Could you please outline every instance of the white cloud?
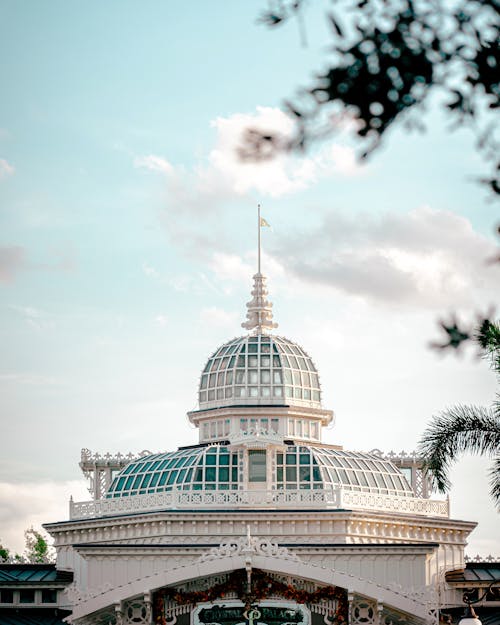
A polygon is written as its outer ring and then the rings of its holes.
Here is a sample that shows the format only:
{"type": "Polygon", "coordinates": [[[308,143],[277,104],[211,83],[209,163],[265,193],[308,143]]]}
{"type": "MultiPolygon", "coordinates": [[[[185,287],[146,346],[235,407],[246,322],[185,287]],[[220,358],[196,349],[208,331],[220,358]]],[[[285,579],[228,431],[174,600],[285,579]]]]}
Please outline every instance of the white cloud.
{"type": "Polygon", "coordinates": [[[208,267],[214,272],[217,283],[228,282],[239,282],[248,283],[252,275],[255,271],[255,267],[244,261],[242,257],[236,254],[232,254],[221,252],[214,252],[208,267]]]}
{"type": "Polygon", "coordinates": [[[160,314],[155,317],[155,322],[159,325],[163,327],[167,325],[168,323],[168,318],[167,316],[163,314],[160,314]]]}
{"type": "Polygon", "coordinates": [[[24,549],[24,530],[31,526],[40,527],[44,522],[59,521],[68,518],[68,503],[71,494],[76,501],[90,499],[85,482],[79,480],[58,482],[54,481],[13,483],[5,482],[0,482],[0,542],[12,551],[21,553],[24,549]]]}
{"type": "Polygon", "coordinates": [[[493,290],[498,276],[498,267],[486,262],[494,254],[494,244],[485,237],[474,231],[469,221],[450,212],[421,207],[406,213],[388,213],[380,217],[365,215],[350,216],[330,213],[320,226],[281,240],[274,253],[284,267],[301,280],[323,286],[328,286],[359,296],[393,303],[426,306],[442,306],[452,302],[454,306],[470,303],[476,290],[493,290]]]}
{"type": "Polygon", "coordinates": [[[0,179],[5,178],[14,174],[15,170],[15,168],[4,159],[0,157],[0,179]]]}
{"type": "Polygon", "coordinates": [[[304,190],[321,178],[335,174],[354,175],[365,169],[356,163],[353,148],[335,143],[328,144],[313,156],[301,156],[283,153],[272,159],[261,161],[241,160],[239,153],[245,131],[250,128],[268,132],[274,131],[286,136],[293,132],[294,122],[281,109],[259,106],[255,113],[238,113],[225,117],[218,117],[210,123],[216,132],[214,147],[190,170],[172,165],[165,157],[157,155],[137,156],[134,160],[134,167],[144,167],[167,175],[166,181],[168,198],[166,210],[177,222],[168,224],[179,232],[182,212],[203,217],[207,214],[213,217],[213,210],[232,198],[244,196],[250,192],[256,192],[261,196],[278,197],[304,190]]]}
{"type": "Polygon", "coordinates": [[[233,312],[229,312],[215,306],[202,309],[200,313],[200,319],[204,325],[209,325],[213,327],[223,327],[234,328],[237,320],[237,314],[233,312]]]}
{"type": "Polygon", "coordinates": [[[53,325],[53,323],[49,318],[49,314],[39,309],[29,306],[23,306],[11,305],[10,308],[18,313],[25,321],[29,325],[35,328],[40,329],[43,327],[49,327],[53,325]]]}
{"type": "Polygon", "coordinates": [[[174,169],[172,165],[163,157],[151,154],[151,155],[135,157],[133,163],[135,168],[145,168],[154,171],[160,172],[164,174],[169,175],[173,173],[174,169]]]}
{"type": "Polygon", "coordinates": [[[146,276],[155,278],[159,278],[160,276],[159,272],[152,266],[145,262],[143,262],[142,267],[143,271],[146,276]]]}

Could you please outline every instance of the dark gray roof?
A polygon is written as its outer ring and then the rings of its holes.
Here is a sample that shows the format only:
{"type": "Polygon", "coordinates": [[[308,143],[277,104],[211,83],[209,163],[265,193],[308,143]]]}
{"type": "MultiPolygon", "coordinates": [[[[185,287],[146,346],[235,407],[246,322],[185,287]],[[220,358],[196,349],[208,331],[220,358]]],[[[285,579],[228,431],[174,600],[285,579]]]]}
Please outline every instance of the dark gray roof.
{"type": "Polygon", "coordinates": [[[489,583],[495,580],[500,580],[500,562],[483,562],[475,563],[467,563],[465,569],[459,569],[446,572],[446,581],[450,583],[459,583],[463,584],[472,583],[477,586],[480,582],[489,583]]]}
{"type": "Polygon", "coordinates": [[[57,570],[55,564],[10,564],[0,563],[0,584],[17,584],[50,583],[70,583],[73,578],[73,573],[65,571],[57,570]]]}

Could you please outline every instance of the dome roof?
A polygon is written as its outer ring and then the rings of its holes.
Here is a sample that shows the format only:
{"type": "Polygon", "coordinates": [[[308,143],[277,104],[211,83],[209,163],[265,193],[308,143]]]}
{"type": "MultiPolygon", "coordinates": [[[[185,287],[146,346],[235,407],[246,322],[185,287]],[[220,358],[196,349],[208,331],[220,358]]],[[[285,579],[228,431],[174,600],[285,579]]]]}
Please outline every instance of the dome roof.
{"type": "Polygon", "coordinates": [[[317,370],[308,354],[298,345],[286,338],[264,334],[238,337],[225,344],[214,352],[206,364],[201,375],[198,398],[200,410],[218,407],[244,405],[292,405],[316,408],[321,408],[321,393],[317,370]]]}
{"type": "MultiPolygon", "coordinates": [[[[388,495],[415,496],[404,475],[389,461],[369,453],[346,451],[325,446],[288,445],[285,451],[276,451],[276,479],[275,486],[278,490],[329,489],[339,487],[357,491],[388,495]]],[[[223,444],[181,449],[177,451],[152,455],[133,461],[122,470],[114,480],[105,497],[113,498],[164,492],[174,490],[204,491],[217,490],[238,490],[239,483],[238,453],[223,444]]]]}

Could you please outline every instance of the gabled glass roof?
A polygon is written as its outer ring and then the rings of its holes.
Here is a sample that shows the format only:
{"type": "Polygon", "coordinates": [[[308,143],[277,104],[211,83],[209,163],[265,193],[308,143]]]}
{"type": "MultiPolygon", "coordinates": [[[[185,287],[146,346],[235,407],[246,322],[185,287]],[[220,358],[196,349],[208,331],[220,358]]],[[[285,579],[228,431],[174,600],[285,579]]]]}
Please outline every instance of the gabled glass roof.
{"type": "Polygon", "coordinates": [[[308,354],[299,346],[286,338],[260,334],[259,335],[239,337],[223,345],[209,358],[201,376],[198,396],[200,409],[239,405],[296,405],[320,408],[321,392],[317,370],[308,354]]]}
{"type": "MultiPolygon", "coordinates": [[[[320,446],[289,445],[284,451],[275,451],[276,481],[270,488],[279,490],[288,489],[324,489],[342,487],[360,491],[403,496],[413,496],[413,492],[402,473],[390,462],[367,453],[346,451],[320,446]]],[[[211,445],[148,456],[132,462],[115,478],[106,496],[110,498],[174,490],[229,490],[238,488],[242,479],[241,459],[238,453],[223,445],[211,445]]]]}

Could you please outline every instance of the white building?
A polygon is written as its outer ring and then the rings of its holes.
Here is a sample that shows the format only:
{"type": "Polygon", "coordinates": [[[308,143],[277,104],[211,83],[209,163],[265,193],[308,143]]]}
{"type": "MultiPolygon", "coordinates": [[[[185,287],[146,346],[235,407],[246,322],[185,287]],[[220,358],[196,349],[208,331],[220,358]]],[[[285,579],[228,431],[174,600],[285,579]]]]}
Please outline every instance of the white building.
{"type": "Polygon", "coordinates": [[[70,503],[70,520],[45,525],[55,542],[58,570],[74,573],[74,582],[63,592],[59,607],[72,611],[69,620],[74,625],[176,623],[180,625],[253,623],[314,625],[340,623],[438,623],[440,608],[461,604],[460,593],[445,581],[445,572],[464,568],[464,548],[475,523],[449,518],[448,500],[432,500],[417,458],[347,451],[341,447],[322,443],[322,429],[333,421],[333,412],[323,407],[317,370],[308,354],[293,341],[273,334],[274,325],[264,279],[258,268],[244,326],[249,334],[231,340],[214,351],[202,371],[198,394],[199,409],[188,413],[189,420],[199,429],[199,443],[170,452],[133,457],[97,455],[83,449],[81,467],[91,480],[92,501],[70,503]]]}

